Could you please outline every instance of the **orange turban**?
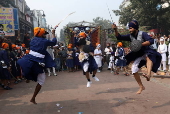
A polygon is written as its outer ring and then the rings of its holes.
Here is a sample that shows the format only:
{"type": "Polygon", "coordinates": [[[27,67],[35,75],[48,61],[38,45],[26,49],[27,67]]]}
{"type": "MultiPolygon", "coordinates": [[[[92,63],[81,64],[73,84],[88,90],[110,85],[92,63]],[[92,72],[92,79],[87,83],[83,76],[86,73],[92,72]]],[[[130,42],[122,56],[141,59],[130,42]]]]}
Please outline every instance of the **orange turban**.
{"type": "Polygon", "coordinates": [[[117,43],[118,47],[122,47],[123,46],[122,42],[119,42],[117,43]]]}
{"type": "Polygon", "coordinates": [[[16,45],[14,44],[12,44],[12,49],[16,48],[16,45]]]}
{"type": "Polygon", "coordinates": [[[78,34],[80,35],[78,36],[82,36],[83,38],[87,37],[86,33],[82,32],[78,34]]]}
{"type": "Polygon", "coordinates": [[[26,50],[26,52],[24,53],[29,54],[30,50],[26,50]]]}
{"type": "Polygon", "coordinates": [[[2,47],[3,49],[7,49],[9,46],[9,44],[7,43],[2,43],[2,47]]]}
{"type": "Polygon", "coordinates": [[[20,49],[20,47],[16,47],[16,49],[20,49]]]}
{"type": "Polygon", "coordinates": [[[67,45],[70,46],[72,47],[72,44],[67,45]]]}
{"type": "Polygon", "coordinates": [[[21,44],[23,45],[21,46],[25,48],[26,47],[25,44],[21,44]]]}
{"type": "Polygon", "coordinates": [[[70,45],[68,45],[67,48],[71,49],[73,47],[70,45]]]}
{"type": "Polygon", "coordinates": [[[96,45],[97,47],[99,43],[96,43],[96,45]]]}
{"type": "Polygon", "coordinates": [[[40,37],[45,34],[48,34],[48,32],[46,32],[44,28],[36,27],[34,29],[34,36],[39,37],[40,37]]]}

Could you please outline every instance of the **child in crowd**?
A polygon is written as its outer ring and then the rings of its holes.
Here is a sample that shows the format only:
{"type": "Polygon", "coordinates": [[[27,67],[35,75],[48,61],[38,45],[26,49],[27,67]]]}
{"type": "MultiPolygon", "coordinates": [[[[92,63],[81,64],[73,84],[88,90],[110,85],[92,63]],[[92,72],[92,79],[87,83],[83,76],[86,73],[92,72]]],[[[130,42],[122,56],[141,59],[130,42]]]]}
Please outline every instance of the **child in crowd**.
{"type": "Polygon", "coordinates": [[[114,66],[115,62],[114,61],[115,57],[115,53],[113,52],[111,52],[111,55],[109,64],[108,68],[112,69],[111,70],[111,72],[112,74],[115,70],[115,64],[114,66]]]}

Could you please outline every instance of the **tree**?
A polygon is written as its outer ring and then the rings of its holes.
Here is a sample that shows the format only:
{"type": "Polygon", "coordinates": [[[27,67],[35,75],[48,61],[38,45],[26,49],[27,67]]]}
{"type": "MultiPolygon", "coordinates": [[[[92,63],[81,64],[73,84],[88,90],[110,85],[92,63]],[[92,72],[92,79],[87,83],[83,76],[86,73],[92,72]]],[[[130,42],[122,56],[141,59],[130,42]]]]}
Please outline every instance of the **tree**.
{"type": "Polygon", "coordinates": [[[93,22],[97,24],[96,25],[103,27],[101,28],[103,29],[107,29],[111,28],[111,21],[109,20],[104,19],[100,17],[97,17],[93,19],[93,22]]]}
{"type": "MultiPolygon", "coordinates": [[[[123,43],[123,47],[129,47],[130,43],[129,41],[125,41],[117,40],[117,39],[114,33],[110,34],[109,33],[109,38],[112,38],[112,41],[116,42],[114,43],[122,42],[123,43]]],[[[129,30],[125,27],[127,26],[120,26],[122,27],[118,27],[118,32],[122,35],[124,35],[129,34],[129,30]]]]}
{"type": "Polygon", "coordinates": [[[127,23],[128,22],[135,19],[136,21],[137,19],[141,27],[142,26],[148,26],[152,27],[149,29],[155,29],[157,28],[162,29],[160,28],[164,29],[165,34],[166,33],[170,32],[169,30],[170,22],[170,17],[169,19],[170,11],[170,6],[166,7],[162,6],[164,5],[164,3],[170,4],[170,1],[168,0],[130,0],[131,4],[126,7],[123,5],[122,5],[118,8],[121,10],[113,10],[113,11],[117,16],[119,15],[120,17],[119,22],[122,24],[126,25],[127,23]]]}

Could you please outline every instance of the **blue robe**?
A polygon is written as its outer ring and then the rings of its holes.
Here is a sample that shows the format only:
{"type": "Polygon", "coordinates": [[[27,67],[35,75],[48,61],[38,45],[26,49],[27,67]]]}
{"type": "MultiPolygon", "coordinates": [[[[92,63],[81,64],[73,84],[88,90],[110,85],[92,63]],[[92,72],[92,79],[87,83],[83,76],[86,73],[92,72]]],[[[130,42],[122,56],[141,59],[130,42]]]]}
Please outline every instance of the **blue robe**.
{"type": "MultiPolygon", "coordinates": [[[[127,65],[131,62],[138,58],[139,57],[143,56],[145,53],[153,63],[152,71],[154,72],[158,72],[157,71],[160,65],[162,57],[161,58],[161,54],[156,51],[152,49],[148,46],[142,46],[142,48],[137,52],[131,52],[125,56],[125,58],[127,61],[126,65],[127,63],[127,65]]],[[[151,46],[154,42],[154,39],[149,36],[146,32],[143,32],[142,35],[142,40],[143,38],[144,42],[147,41],[151,42],[150,43],[151,46]]],[[[130,41],[131,43],[130,34],[124,35],[120,35],[120,33],[117,37],[118,40],[130,41]]],[[[146,65],[146,61],[141,61],[138,67],[140,68],[144,65],[146,65]]],[[[138,34],[137,36],[136,34],[136,36],[133,36],[137,39],[138,34]]]]}
{"type": "MultiPolygon", "coordinates": [[[[84,61],[80,63],[81,67],[83,68],[84,64],[88,61],[89,65],[88,71],[86,71],[90,73],[90,74],[94,73],[92,72],[98,69],[98,66],[93,56],[89,55],[88,60],[85,60],[84,61]]],[[[89,49],[90,47],[90,52],[92,52],[93,54],[94,50],[94,48],[90,43],[89,49]]],[[[83,69],[83,73],[85,76],[86,74],[83,69]]]]}
{"type": "Polygon", "coordinates": [[[57,41],[56,38],[53,38],[51,42],[51,40],[46,40],[48,39],[38,37],[34,37],[30,43],[30,50],[37,52],[43,55],[45,55],[45,58],[41,58],[34,56],[30,54],[24,56],[20,59],[17,61],[20,66],[21,66],[22,72],[26,79],[31,80],[37,81],[37,78],[38,74],[43,73],[45,72],[43,71],[44,67],[42,67],[42,66],[38,64],[41,63],[45,63],[45,68],[53,67],[57,66],[56,65],[55,62],[51,57],[49,53],[47,52],[47,48],[48,46],[52,46],[56,45],[57,41]]]}
{"type": "MultiPolygon", "coordinates": [[[[8,52],[5,50],[1,50],[0,53],[0,61],[4,61],[4,63],[8,66],[6,67],[10,67],[10,61],[8,52]]],[[[11,75],[8,69],[6,68],[2,68],[2,66],[0,66],[1,68],[0,67],[1,71],[0,69],[1,73],[1,77],[0,78],[3,79],[11,79],[11,75]]]]}
{"type": "Polygon", "coordinates": [[[11,69],[12,71],[11,72],[14,77],[20,76],[18,75],[17,74],[17,65],[16,67],[17,56],[16,58],[17,53],[13,50],[10,52],[11,64],[11,69]]]}
{"type": "Polygon", "coordinates": [[[126,66],[126,61],[124,57],[121,59],[119,59],[123,56],[125,56],[125,53],[123,48],[122,47],[118,47],[118,57],[117,55],[118,59],[118,62],[117,60],[116,66],[118,66],[122,67],[126,66]]]}

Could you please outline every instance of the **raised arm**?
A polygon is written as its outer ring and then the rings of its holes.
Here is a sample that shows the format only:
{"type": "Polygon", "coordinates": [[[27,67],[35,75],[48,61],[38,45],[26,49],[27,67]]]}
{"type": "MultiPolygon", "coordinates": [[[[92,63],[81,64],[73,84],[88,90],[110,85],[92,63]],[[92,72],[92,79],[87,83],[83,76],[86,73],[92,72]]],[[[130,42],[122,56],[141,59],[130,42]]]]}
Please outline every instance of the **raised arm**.
{"type": "Polygon", "coordinates": [[[115,35],[117,39],[118,40],[131,41],[129,33],[128,35],[120,35],[118,32],[116,24],[113,24],[112,27],[114,30],[115,35]]]}
{"type": "Polygon", "coordinates": [[[55,30],[53,28],[52,33],[52,35],[53,39],[51,40],[47,40],[47,44],[48,46],[52,46],[56,45],[57,41],[55,34],[55,30]]]}

